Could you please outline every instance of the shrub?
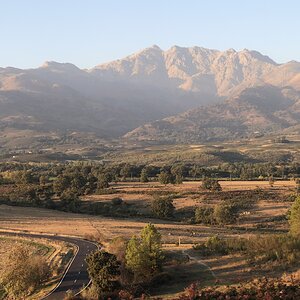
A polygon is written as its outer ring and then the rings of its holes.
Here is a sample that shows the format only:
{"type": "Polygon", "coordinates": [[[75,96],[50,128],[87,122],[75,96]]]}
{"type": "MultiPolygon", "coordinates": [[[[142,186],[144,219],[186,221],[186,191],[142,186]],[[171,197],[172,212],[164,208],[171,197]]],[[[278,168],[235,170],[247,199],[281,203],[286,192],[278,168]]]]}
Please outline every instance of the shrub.
{"type": "Polygon", "coordinates": [[[296,236],[300,236],[300,196],[298,197],[297,197],[291,208],[289,220],[290,226],[290,233],[296,236]]]}
{"type": "Polygon", "coordinates": [[[212,255],[223,255],[228,254],[228,248],[225,240],[217,236],[211,236],[206,242],[197,244],[193,246],[194,249],[200,251],[201,255],[207,256],[212,255]]]}
{"type": "Polygon", "coordinates": [[[228,205],[224,203],[223,203],[216,205],[214,209],[214,218],[217,224],[231,224],[236,222],[237,216],[236,209],[234,205],[228,205]]]}
{"type": "Polygon", "coordinates": [[[201,188],[205,190],[216,191],[221,191],[222,189],[218,181],[215,179],[204,177],[202,181],[201,188]]]}
{"type": "Polygon", "coordinates": [[[158,197],[154,199],[151,204],[151,208],[153,215],[159,218],[168,218],[173,217],[173,216],[175,209],[174,205],[173,204],[173,199],[170,197],[158,197]]]}
{"type": "Polygon", "coordinates": [[[284,262],[289,264],[298,261],[300,258],[300,241],[298,238],[288,235],[268,235],[266,236],[257,236],[254,238],[252,238],[247,242],[246,251],[249,260],[263,263],[269,261],[279,261],[284,262]]]}
{"type": "Polygon", "coordinates": [[[50,269],[45,258],[36,254],[33,254],[28,246],[20,245],[12,249],[10,254],[6,263],[6,267],[1,276],[2,278],[2,283],[9,295],[16,299],[20,299],[31,293],[34,290],[44,281],[49,278],[50,274],[50,269]]]}
{"type": "Polygon", "coordinates": [[[124,202],[123,201],[121,198],[117,197],[115,199],[114,197],[111,201],[112,205],[120,205],[124,202]]]}
{"type": "Polygon", "coordinates": [[[211,207],[197,207],[195,210],[195,223],[208,224],[213,224],[214,222],[214,209],[211,207]]]}

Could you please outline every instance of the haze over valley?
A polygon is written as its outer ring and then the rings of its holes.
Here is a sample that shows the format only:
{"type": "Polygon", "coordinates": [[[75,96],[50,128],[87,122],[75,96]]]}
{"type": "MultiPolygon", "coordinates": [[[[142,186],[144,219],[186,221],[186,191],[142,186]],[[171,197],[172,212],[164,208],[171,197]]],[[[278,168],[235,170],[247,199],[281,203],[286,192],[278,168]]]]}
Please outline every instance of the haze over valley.
{"type": "MultiPolygon", "coordinates": [[[[220,140],[250,136],[257,132],[268,133],[287,129],[298,130],[299,112],[300,62],[293,61],[283,64],[278,64],[269,57],[258,52],[248,50],[236,51],[232,49],[221,51],[195,47],[187,48],[174,46],[165,51],[154,45],[121,59],[96,66],[90,69],[80,69],[69,63],[47,62],[37,69],[18,69],[11,67],[0,69],[0,127],[3,134],[9,136],[13,133],[17,140],[23,136],[22,131],[31,137],[30,142],[46,137],[51,139],[56,136],[82,133],[86,132],[100,138],[108,139],[125,137],[136,140],[149,140],[163,142],[189,142],[213,140],[220,140]]],[[[7,145],[5,139],[1,143],[7,145]]]]}

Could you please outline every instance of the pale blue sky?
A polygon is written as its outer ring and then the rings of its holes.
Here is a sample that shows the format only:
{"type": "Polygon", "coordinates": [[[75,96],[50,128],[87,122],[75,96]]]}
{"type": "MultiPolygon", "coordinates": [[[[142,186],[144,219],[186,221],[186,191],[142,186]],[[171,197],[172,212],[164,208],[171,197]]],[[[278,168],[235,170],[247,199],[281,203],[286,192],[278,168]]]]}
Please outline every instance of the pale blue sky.
{"type": "Polygon", "coordinates": [[[50,0],[0,0],[0,22],[1,34],[0,57],[0,67],[13,66],[24,68],[37,67],[47,60],[53,60],[61,62],[71,62],[83,68],[91,67],[100,63],[123,57],[140,49],[156,44],[163,49],[167,49],[173,45],[186,46],[200,46],[223,50],[230,48],[238,50],[245,48],[257,50],[269,56],[278,62],[285,62],[293,59],[300,61],[300,1],[295,0],[184,0],[50,0]]]}

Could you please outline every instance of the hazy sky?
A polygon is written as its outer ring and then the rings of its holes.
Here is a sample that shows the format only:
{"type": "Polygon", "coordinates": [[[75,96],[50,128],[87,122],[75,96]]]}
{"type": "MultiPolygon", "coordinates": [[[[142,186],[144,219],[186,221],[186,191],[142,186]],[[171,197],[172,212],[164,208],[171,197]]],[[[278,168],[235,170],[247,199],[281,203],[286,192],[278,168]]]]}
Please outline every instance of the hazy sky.
{"type": "Polygon", "coordinates": [[[0,0],[0,22],[1,34],[0,57],[0,67],[13,66],[24,68],[37,67],[47,60],[53,60],[61,62],[71,62],[81,67],[91,67],[100,63],[123,57],[140,49],[156,44],[163,49],[167,49],[173,45],[186,46],[200,46],[223,50],[230,48],[238,50],[245,48],[257,50],[269,56],[278,62],[285,62],[293,59],[300,61],[300,0],[192,0],[55,0],[0,0]]]}

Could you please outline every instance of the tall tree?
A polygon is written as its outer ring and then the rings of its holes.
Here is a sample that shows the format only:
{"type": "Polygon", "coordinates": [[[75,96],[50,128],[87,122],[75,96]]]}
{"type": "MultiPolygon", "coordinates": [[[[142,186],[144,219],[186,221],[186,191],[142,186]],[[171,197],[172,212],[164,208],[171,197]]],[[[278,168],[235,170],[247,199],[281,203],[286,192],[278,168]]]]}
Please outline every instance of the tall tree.
{"type": "Polygon", "coordinates": [[[161,236],[157,229],[152,224],[148,224],[141,232],[140,238],[133,236],[130,240],[127,246],[125,260],[126,258],[126,266],[134,273],[135,281],[146,281],[150,280],[155,273],[161,269],[162,261],[163,257],[161,247],[161,236]]]}
{"type": "Polygon", "coordinates": [[[149,177],[149,169],[146,167],[144,167],[141,172],[140,179],[141,182],[148,182],[149,180],[148,175],[149,177]]]}
{"type": "Polygon", "coordinates": [[[114,290],[115,288],[119,286],[118,281],[118,276],[120,273],[120,269],[119,271],[120,264],[117,260],[116,256],[107,252],[100,250],[93,252],[87,256],[86,260],[88,267],[88,272],[91,279],[93,285],[97,290],[99,294],[110,292],[114,290]]]}
{"type": "Polygon", "coordinates": [[[291,208],[290,217],[289,224],[290,222],[290,230],[291,234],[296,236],[300,236],[300,196],[298,196],[293,204],[291,208]]]}

